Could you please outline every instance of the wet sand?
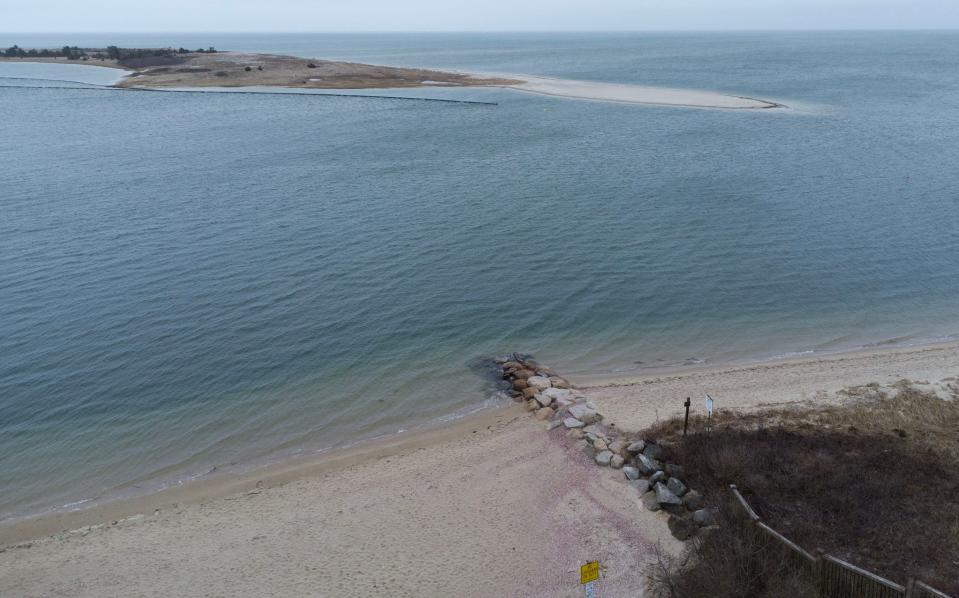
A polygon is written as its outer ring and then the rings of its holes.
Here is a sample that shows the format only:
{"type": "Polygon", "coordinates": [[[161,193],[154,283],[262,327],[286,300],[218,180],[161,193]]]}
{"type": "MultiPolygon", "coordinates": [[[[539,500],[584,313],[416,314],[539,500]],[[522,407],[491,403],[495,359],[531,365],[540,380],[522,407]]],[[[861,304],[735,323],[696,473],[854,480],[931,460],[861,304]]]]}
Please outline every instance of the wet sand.
{"type": "MultiPolygon", "coordinates": [[[[662,515],[643,510],[618,471],[593,467],[559,428],[551,432],[518,407],[492,410],[448,426],[314,458],[281,464],[249,474],[214,478],[153,495],[83,511],[0,526],[0,595],[143,596],[265,595],[476,596],[580,596],[575,570],[584,560],[599,559],[607,569],[597,595],[640,595],[645,564],[655,557],[655,544],[674,554],[681,548],[669,535],[662,515]]],[[[836,391],[871,382],[888,383],[903,378],[933,383],[930,388],[946,393],[959,374],[959,343],[714,368],[705,368],[632,378],[582,377],[573,379],[611,423],[624,430],[638,430],[662,418],[681,413],[683,398],[693,396],[693,410],[702,411],[701,394],[710,392],[719,408],[749,409],[794,402],[834,403],[846,400],[836,391]]]]}

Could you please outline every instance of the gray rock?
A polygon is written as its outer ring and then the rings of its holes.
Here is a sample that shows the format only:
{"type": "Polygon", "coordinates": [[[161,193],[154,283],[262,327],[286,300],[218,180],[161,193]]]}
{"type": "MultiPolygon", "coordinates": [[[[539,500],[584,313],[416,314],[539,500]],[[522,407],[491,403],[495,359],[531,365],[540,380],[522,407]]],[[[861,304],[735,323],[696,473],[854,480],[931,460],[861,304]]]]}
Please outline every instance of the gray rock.
{"type": "Polygon", "coordinates": [[[548,397],[552,400],[556,401],[567,400],[571,403],[572,401],[571,392],[568,390],[556,388],[547,388],[540,393],[548,397]]]}
{"type": "Polygon", "coordinates": [[[703,508],[705,505],[704,497],[698,492],[694,490],[691,490],[683,496],[683,502],[687,509],[691,511],[695,511],[703,508]]]}
{"type": "Polygon", "coordinates": [[[532,376],[526,379],[529,388],[534,388],[538,393],[551,387],[551,384],[548,378],[540,376],[532,376]]]}
{"type": "Polygon", "coordinates": [[[655,486],[655,493],[657,502],[661,505],[672,505],[681,506],[682,502],[680,498],[673,493],[662,483],[657,483],[655,486]]]}
{"type": "Polygon", "coordinates": [[[683,467],[673,463],[669,463],[665,466],[665,470],[668,475],[673,478],[677,478],[682,481],[686,481],[686,476],[683,467]]]}
{"type": "Polygon", "coordinates": [[[642,452],[645,447],[645,442],[642,440],[638,440],[628,445],[626,449],[629,453],[637,454],[642,452]]]}
{"type": "Polygon", "coordinates": [[[625,462],[624,458],[620,455],[614,453],[610,461],[610,466],[615,469],[619,469],[623,467],[625,462]]]}
{"type": "Polygon", "coordinates": [[[566,428],[581,428],[585,426],[584,422],[572,417],[568,417],[562,421],[566,428]]]}
{"type": "Polygon", "coordinates": [[[613,453],[607,450],[604,450],[595,455],[595,461],[598,465],[605,466],[610,465],[613,453]]]}
{"type": "Polygon", "coordinates": [[[628,482],[638,493],[642,495],[648,493],[650,489],[650,486],[648,480],[644,479],[631,480],[633,481],[628,482]]]}
{"type": "Polygon", "coordinates": [[[550,381],[555,388],[565,389],[569,389],[570,385],[568,381],[560,377],[555,376],[551,376],[550,381]]]}
{"type": "Polygon", "coordinates": [[[688,489],[682,481],[675,477],[671,477],[667,482],[667,488],[675,495],[680,497],[684,495],[688,490],[688,489]]]}
{"type": "Polygon", "coordinates": [[[648,492],[642,495],[642,501],[644,505],[648,510],[653,511],[658,511],[661,509],[661,505],[658,503],[655,492],[648,492]]]}
{"type": "Polygon", "coordinates": [[[609,449],[616,454],[620,455],[624,457],[628,457],[629,455],[625,450],[627,443],[621,439],[617,439],[610,443],[609,444],[609,449]]]}
{"type": "Polygon", "coordinates": [[[580,450],[584,450],[588,447],[589,447],[588,443],[584,440],[581,439],[576,442],[574,446],[578,449],[580,450]]]}
{"type": "Polygon", "coordinates": [[[623,467],[623,472],[625,476],[628,480],[638,480],[640,476],[639,470],[637,468],[630,466],[623,467]]]}
{"type": "Polygon", "coordinates": [[[553,400],[549,395],[548,397],[545,393],[541,393],[534,396],[534,398],[537,402],[537,403],[543,407],[548,407],[552,404],[553,400]]]}
{"type": "Polygon", "coordinates": [[[657,471],[652,474],[649,478],[649,482],[651,486],[655,486],[658,483],[663,482],[665,483],[667,478],[666,474],[662,471],[657,471]]]}
{"type": "Polygon", "coordinates": [[[549,422],[547,426],[547,431],[551,431],[554,429],[563,425],[562,421],[556,420],[549,422]]]}
{"type": "MultiPolygon", "coordinates": [[[[573,428],[575,429],[568,429],[566,435],[569,439],[570,438],[577,440],[582,439],[582,442],[588,442],[584,438],[584,436],[581,429],[573,428]]],[[[562,422],[559,423],[562,424],[562,422]]]]}
{"type": "Polygon", "coordinates": [[[671,514],[668,521],[668,527],[673,536],[680,541],[684,541],[690,538],[695,532],[697,527],[695,523],[688,518],[671,514]]]}
{"type": "Polygon", "coordinates": [[[693,514],[693,521],[701,527],[717,525],[719,517],[718,509],[714,508],[705,508],[695,511],[693,514]]]}
{"type": "Polygon", "coordinates": [[[653,460],[662,461],[665,456],[665,450],[661,447],[655,444],[647,443],[644,449],[642,454],[648,457],[653,460]]]}
{"type": "Polygon", "coordinates": [[[635,465],[643,475],[649,475],[662,470],[662,465],[657,461],[648,457],[643,454],[637,454],[635,460],[635,465]]]}
{"type": "Polygon", "coordinates": [[[596,411],[583,404],[574,404],[569,407],[569,412],[571,416],[587,424],[595,423],[601,420],[602,416],[596,411]]]}
{"type": "Polygon", "coordinates": [[[584,428],[584,432],[591,433],[597,435],[605,435],[602,429],[598,425],[594,424],[589,424],[584,428]]]}

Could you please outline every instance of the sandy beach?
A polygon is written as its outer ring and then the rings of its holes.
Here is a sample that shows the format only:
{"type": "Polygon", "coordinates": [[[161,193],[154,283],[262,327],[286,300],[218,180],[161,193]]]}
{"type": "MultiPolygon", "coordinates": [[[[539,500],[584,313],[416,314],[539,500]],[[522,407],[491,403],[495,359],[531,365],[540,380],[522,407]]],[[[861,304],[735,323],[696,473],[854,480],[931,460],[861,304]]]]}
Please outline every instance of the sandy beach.
{"type": "MultiPolygon", "coordinates": [[[[0,525],[0,596],[261,596],[266,595],[369,596],[579,596],[577,565],[597,558],[606,569],[597,595],[640,595],[644,564],[655,558],[655,546],[675,555],[682,546],[669,535],[662,514],[645,511],[618,471],[593,467],[559,428],[547,434],[545,426],[518,407],[489,411],[444,427],[311,459],[286,463],[245,475],[227,476],[89,510],[0,525]]],[[[694,397],[694,409],[702,409],[699,397],[709,391],[719,408],[748,409],[791,402],[838,403],[841,388],[908,378],[943,392],[959,372],[959,344],[944,344],[727,367],[703,368],[639,378],[572,378],[582,391],[620,430],[637,430],[680,411],[684,397],[694,397]]]]}
{"type": "Polygon", "coordinates": [[[504,86],[511,89],[530,93],[575,99],[601,101],[631,104],[642,104],[668,106],[727,109],[764,109],[780,107],[774,102],[707,91],[609,83],[538,77],[522,76],[523,83],[504,86]]]}

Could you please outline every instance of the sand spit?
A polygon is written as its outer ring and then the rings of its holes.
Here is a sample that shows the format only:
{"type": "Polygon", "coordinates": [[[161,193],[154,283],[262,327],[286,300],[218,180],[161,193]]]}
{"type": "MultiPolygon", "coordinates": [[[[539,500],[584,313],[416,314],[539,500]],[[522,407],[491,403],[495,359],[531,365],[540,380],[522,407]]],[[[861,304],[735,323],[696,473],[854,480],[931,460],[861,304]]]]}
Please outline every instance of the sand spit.
{"type": "Polygon", "coordinates": [[[156,59],[157,64],[132,68],[112,60],[68,61],[63,58],[0,59],[9,62],[41,62],[103,66],[126,70],[128,74],[117,83],[116,87],[160,89],[189,88],[235,88],[268,87],[338,90],[455,87],[497,87],[529,93],[574,99],[634,104],[721,109],[764,109],[782,107],[774,102],[707,91],[561,79],[522,75],[447,72],[425,69],[392,67],[268,54],[220,52],[186,54],[156,59]]]}
{"type": "Polygon", "coordinates": [[[525,82],[504,86],[510,89],[526,92],[567,98],[633,104],[725,109],[765,109],[781,107],[779,103],[745,97],[724,95],[717,92],[585,81],[522,76],[525,82]]]}
{"type": "MultiPolygon", "coordinates": [[[[550,431],[520,406],[486,412],[446,427],[241,475],[204,481],[130,501],[0,527],[0,587],[0,595],[35,596],[367,595],[372,596],[581,596],[575,569],[584,561],[597,558],[606,568],[597,595],[637,595],[656,542],[672,553],[681,548],[666,526],[664,513],[648,512],[618,470],[597,467],[559,428],[550,431]]],[[[959,344],[950,344],[723,368],[712,368],[633,379],[570,379],[609,421],[626,433],[682,411],[682,399],[712,393],[717,407],[747,409],[786,402],[830,403],[845,400],[837,391],[849,386],[908,378],[922,382],[953,379],[959,374],[959,344]]],[[[702,400],[695,400],[692,409],[702,411],[702,400]]]]}

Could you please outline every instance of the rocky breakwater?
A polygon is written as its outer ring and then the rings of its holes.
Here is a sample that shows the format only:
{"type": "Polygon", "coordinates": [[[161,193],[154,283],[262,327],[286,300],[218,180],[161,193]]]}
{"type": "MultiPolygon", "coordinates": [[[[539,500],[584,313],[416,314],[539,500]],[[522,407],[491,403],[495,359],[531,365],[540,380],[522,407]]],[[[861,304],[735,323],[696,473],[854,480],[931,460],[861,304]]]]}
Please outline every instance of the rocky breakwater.
{"type": "Polygon", "coordinates": [[[689,488],[683,468],[669,460],[668,450],[651,439],[631,438],[618,432],[613,425],[603,425],[604,417],[589,399],[554,371],[528,356],[514,354],[496,361],[502,369],[502,377],[510,383],[513,399],[524,404],[536,418],[547,423],[547,430],[564,427],[569,438],[599,466],[621,470],[627,482],[636,491],[645,507],[652,511],[661,511],[668,514],[668,527],[675,538],[685,541],[695,535],[700,528],[715,527],[718,519],[718,511],[705,505],[702,494],[689,488]]]}

